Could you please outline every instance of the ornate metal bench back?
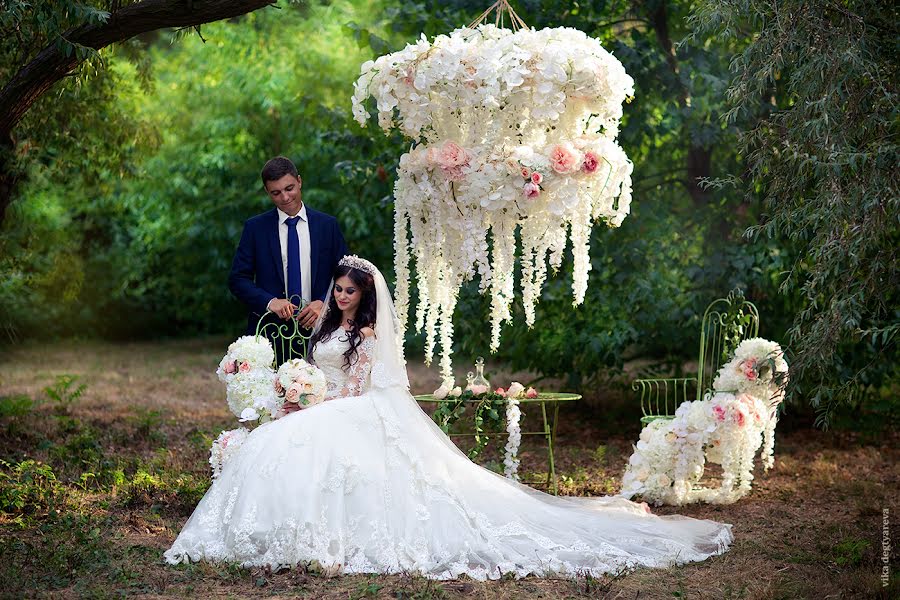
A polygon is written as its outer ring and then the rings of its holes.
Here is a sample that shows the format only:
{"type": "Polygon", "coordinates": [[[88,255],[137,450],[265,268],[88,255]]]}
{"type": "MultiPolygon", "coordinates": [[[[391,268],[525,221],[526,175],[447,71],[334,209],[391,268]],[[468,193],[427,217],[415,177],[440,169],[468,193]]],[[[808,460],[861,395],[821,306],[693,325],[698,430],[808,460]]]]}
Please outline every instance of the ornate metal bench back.
{"type": "Polygon", "coordinates": [[[714,378],[721,367],[728,360],[741,341],[758,336],[759,326],[759,318],[758,311],[754,304],[745,299],[740,290],[734,290],[726,297],[712,302],[707,309],[702,320],[699,362],[697,381],[697,399],[701,401],[707,391],[711,390],[714,378]]]}
{"type": "Polygon", "coordinates": [[[266,322],[266,317],[275,314],[268,310],[259,321],[256,331],[256,338],[262,336],[268,338],[272,344],[276,356],[273,368],[277,369],[282,363],[295,358],[306,359],[309,349],[309,342],[312,335],[305,335],[296,320],[292,319],[288,321],[266,322]]]}

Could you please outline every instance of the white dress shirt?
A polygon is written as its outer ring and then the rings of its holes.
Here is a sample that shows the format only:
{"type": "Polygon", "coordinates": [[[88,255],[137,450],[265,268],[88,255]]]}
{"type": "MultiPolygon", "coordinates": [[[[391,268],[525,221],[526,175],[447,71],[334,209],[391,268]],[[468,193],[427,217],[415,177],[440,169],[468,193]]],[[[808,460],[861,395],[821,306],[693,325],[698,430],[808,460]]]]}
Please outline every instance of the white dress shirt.
{"type": "MultiPolygon", "coordinates": [[[[306,303],[311,302],[311,260],[309,227],[305,202],[296,216],[301,217],[296,226],[300,247],[301,289],[301,296],[306,303]]],[[[279,220],[279,237],[285,286],[285,296],[287,295],[288,231],[287,219],[292,217],[276,207],[279,220]]]]}

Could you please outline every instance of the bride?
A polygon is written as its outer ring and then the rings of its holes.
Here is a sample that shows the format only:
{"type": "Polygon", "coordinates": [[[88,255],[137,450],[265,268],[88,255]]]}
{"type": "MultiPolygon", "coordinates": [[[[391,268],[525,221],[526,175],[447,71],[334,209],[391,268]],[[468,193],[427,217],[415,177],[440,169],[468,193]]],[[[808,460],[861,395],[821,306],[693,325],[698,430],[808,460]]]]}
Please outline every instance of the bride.
{"type": "Polygon", "coordinates": [[[328,304],[314,329],[312,357],[328,378],[327,401],[290,414],[253,430],[205,495],[164,558],[171,564],[205,559],[276,568],[316,560],[333,573],[386,573],[417,572],[432,579],[452,579],[464,574],[477,580],[496,579],[504,575],[587,574],[598,576],[639,567],[662,567],[704,559],[725,551],[732,540],[731,525],[679,516],[655,516],[642,505],[620,498],[558,498],[526,487],[470,462],[420,408],[410,394],[396,315],[386,282],[374,264],[348,255],[337,266],[328,304]]]}

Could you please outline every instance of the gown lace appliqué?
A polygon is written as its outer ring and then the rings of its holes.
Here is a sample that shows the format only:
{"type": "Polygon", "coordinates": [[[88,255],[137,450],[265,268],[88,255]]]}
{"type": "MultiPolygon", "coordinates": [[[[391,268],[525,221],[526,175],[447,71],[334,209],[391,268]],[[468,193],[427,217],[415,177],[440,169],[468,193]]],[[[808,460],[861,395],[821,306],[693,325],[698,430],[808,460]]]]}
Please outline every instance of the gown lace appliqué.
{"type": "Polygon", "coordinates": [[[463,574],[479,580],[498,578],[508,573],[516,576],[589,573],[598,576],[638,567],[661,567],[702,560],[725,551],[732,540],[731,525],[679,516],[649,515],[642,506],[620,498],[557,498],[516,483],[470,462],[418,407],[404,386],[390,386],[392,378],[372,362],[372,338],[367,338],[358,349],[359,358],[349,370],[343,368],[347,336],[335,335],[315,348],[314,360],[329,379],[329,400],[256,428],[214,482],[164,558],[172,564],[202,559],[233,561],[245,566],[282,566],[315,559],[325,565],[340,565],[343,573],[388,573],[417,572],[432,579],[451,579],[463,574]]]}

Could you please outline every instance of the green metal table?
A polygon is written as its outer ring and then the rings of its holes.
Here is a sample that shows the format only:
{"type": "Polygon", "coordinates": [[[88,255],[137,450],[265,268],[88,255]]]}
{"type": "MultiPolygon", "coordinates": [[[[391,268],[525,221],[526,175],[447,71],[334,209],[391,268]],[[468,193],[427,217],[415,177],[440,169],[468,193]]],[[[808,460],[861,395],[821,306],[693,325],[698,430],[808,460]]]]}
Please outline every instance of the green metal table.
{"type": "MultiPolygon", "coordinates": [[[[534,435],[539,435],[544,437],[547,443],[548,461],[548,474],[546,482],[530,482],[545,485],[552,494],[558,495],[558,488],[553,449],[557,434],[558,415],[560,403],[580,400],[583,396],[573,393],[541,393],[535,398],[520,398],[520,403],[527,412],[526,404],[540,404],[543,427],[542,431],[522,431],[521,436],[534,435]],[[548,418],[548,404],[552,404],[552,419],[548,418]]],[[[455,398],[436,399],[432,394],[414,396],[419,403],[439,403],[458,402],[455,398]]],[[[453,433],[449,437],[465,437],[474,436],[476,433],[453,433]]],[[[465,401],[465,404],[478,404],[481,400],[474,398],[465,401]]],[[[508,435],[508,432],[496,432],[488,435],[508,435]]]]}

